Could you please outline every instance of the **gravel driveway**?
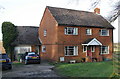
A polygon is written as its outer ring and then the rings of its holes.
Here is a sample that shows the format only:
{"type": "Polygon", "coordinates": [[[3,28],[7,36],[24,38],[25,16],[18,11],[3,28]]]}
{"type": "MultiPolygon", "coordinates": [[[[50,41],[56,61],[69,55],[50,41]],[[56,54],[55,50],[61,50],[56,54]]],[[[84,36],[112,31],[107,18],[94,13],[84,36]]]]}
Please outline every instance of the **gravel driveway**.
{"type": "Polygon", "coordinates": [[[56,74],[52,69],[54,66],[50,65],[47,63],[42,63],[40,64],[36,64],[22,65],[13,65],[13,69],[11,70],[7,70],[2,72],[2,77],[60,77],[57,75],[56,74]]]}

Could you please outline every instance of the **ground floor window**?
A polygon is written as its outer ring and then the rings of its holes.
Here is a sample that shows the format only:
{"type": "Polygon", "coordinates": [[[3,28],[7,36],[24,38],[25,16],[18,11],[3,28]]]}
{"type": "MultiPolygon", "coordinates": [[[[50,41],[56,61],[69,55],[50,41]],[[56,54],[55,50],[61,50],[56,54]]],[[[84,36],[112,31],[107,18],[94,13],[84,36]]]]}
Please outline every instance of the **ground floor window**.
{"type": "Polygon", "coordinates": [[[42,52],[46,52],[46,46],[42,46],[42,52]]]}
{"type": "Polygon", "coordinates": [[[71,56],[78,55],[78,46],[65,46],[65,56],[71,56]]]}
{"type": "Polygon", "coordinates": [[[109,46],[101,46],[101,54],[109,54],[109,46]]]}

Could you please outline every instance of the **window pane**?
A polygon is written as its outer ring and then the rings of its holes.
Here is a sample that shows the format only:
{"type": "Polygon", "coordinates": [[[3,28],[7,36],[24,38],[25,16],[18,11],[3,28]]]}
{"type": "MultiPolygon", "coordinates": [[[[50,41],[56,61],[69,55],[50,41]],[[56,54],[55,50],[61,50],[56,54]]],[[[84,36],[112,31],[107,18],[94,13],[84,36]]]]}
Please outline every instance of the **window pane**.
{"type": "Polygon", "coordinates": [[[73,28],[68,28],[68,34],[73,34],[74,30],[73,28]]]}
{"type": "Polygon", "coordinates": [[[78,55],[78,46],[74,46],[74,55],[78,55]]]}
{"type": "Polygon", "coordinates": [[[42,46],[42,52],[46,52],[46,47],[44,46],[42,46]]]}
{"type": "Polygon", "coordinates": [[[44,36],[46,36],[47,32],[48,31],[44,30],[44,36]]]}
{"type": "Polygon", "coordinates": [[[94,52],[95,51],[95,47],[93,46],[91,46],[91,51],[94,52]]]}
{"type": "Polygon", "coordinates": [[[107,30],[102,30],[102,35],[107,35],[107,30]]]}
{"type": "Polygon", "coordinates": [[[77,46],[65,46],[65,55],[69,55],[67,56],[72,55],[77,55],[78,53],[77,46]]]}
{"type": "Polygon", "coordinates": [[[108,53],[108,46],[102,46],[102,52],[103,54],[108,53]]]}
{"type": "Polygon", "coordinates": [[[67,34],[67,28],[65,28],[65,34],[67,34]]]}
{"type": "Polygon", "coordinates": [[[78,32],[78,28],[67,27],[66,29],[65,27],[65,34],[75,35],[79,34],[76,32],[78,32]]]}
{"type": "Polygon", "coordinates": [[[86,33],[87,35],[91,35],[91,29],[86,29],[86,33]]]}
{"type": "Polygon", "coordinates": [[[107,36],[108,34],[108,30],[103,29],[99,32],[101,32],[101,35],[103,35],[107,36]]]}
{"type": "Polygon", "coordinates": [[[83,52],[86,52],[87,51],[87,47],[85,46],[83,46],[83,52]]]}

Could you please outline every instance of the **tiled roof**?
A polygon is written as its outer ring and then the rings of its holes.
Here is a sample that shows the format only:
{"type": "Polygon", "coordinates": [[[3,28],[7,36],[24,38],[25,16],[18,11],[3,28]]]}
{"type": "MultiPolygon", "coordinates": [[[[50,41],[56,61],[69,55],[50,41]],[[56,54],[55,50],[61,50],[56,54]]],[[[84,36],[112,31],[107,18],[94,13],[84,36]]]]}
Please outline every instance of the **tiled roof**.
{"type": "Polygon", "coordinates": [[[18,35],[14,42],[13,41],[12,45],[40,45],[41,44],[38,37],[38,27],[30,26],[17,26],[18,35]]]}
{"type": "Polygon", "coordinates": [[[92,40],[95,38],[90,38],[88,39],[87,40],[83,42],[83,44],[87,44],[92,40]]]}
{"type": "Polygon", "coordinates": [[[47,7],[52,14],[54,18],[55,18],[59,25],[64,25],[73,26],[77,26],[92,27],[97,27],[110,28],[114,28],[109,22],[100,15],[96,14],[92,12],[82,11],[69,9],[61,8],[59,8],[47,6],[47,7]]]}

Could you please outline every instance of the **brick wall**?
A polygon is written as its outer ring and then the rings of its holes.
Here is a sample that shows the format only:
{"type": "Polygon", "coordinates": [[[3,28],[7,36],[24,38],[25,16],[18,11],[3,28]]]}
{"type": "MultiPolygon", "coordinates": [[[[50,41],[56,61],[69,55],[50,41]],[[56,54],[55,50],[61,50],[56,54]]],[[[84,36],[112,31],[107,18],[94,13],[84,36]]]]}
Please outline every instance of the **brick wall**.
{"type": "MultiPolygon", "coordinates": [[[[64,28],[69,26],[58,26],[58,25],[55,19],[52,15],[48,9],[49,8],[46,8],[42,19],[40,23],[39,32],[39,36],[41,40],[42,44],[42,46],[46,46],[46,52],[42,52],[41,50],[41,58],[44,59],[55,61],[59,61],[60,57],[65,57],[65,61],[68,61],[72,59],[75,59],[79,61],[79,59],[86,57],[86,53],[83,52],[83,48],[82,43],[86,41],[89,38],[95,38],[99,41],[104,45],[109,46],[109,50],[110,54],[104,54],[104,56],[108,58],[112,58],[112,54],[113,50],[112,45],[113,47],[113,33],[112,29],[109,29],[109,34],[111,35],[107,36],[100,36],[99,34],[99,30],[102,28],[91,28],[92,30],[92,35],[86,35],[86,29],[90,27],[86,27],[74,26],[74,27],[78,28],[78,35],[65,35],[64,32],[64,28]],[[78,56],[64,56],[64,46],[78,46],[78,56]],[[44,36],[44,30],[48,31],[47,32],[47,34],[48,35],[44,36]]],[[[95,54],[99,59],[99,56],[100,46],[94,46],[96,47],[95,50],[96,50],[95,53],[97,54],[95,54]]],[[[71,27],[70,25],[69,27],[71,27]]]]}
{"type": "Polygon", "coordinates": [[[54,18],[51,14],[49,10],[48,9],[47,7],[44,13],[43,17],[40,24],[39,31],[39,36],[42,42],[42,46],[46,46],[46,52],[42,52],[42,50],[40,54],[41,54],[41,58],[44,59],[50,60],[48,59],[53,60],[57,60],[58,54],[57,56],[58,52],[57,49],[57,45],[56,45],[58,40],[57,39],[57,26],[58,28],[56,20],[54,18]],[[44,36],[44,30],[48,31],[47,32],[47,34],[48,35],[44,36]]]}
{"type": "MultiPolygon", "coordinates": [[[[86,35],[86,29],[89,29],[86,27],[75,27],[78,28],[78,35],[65,35],[64,32],[64,28],[67,27],[72,27],[70,26],[59,26],[58,29],[59,29],[58,32],[58,37],[59,35],[58,40],[58,44],[62,44],[58,46],[59,50],[58,48],[59,54],[59,56],[62,57],[62,56],[65,57],[65,60],[76,59],[76,60],[82,58],[86,57],[86,53],[83,52],[83,48],[82,43],[84,42],[89,38],[95,38],[103,44],[103,45],[108,46],[109,46],[109,54],[103,54],[102,56],[106,57],[107,58],[112,58],[112,54],[113,50],[112,47],[113,45],[112,40],[113,42],[112,37],[113,39],[112,34],[113,36],[112,32],[113,33],[112,29],[109,29],[109,36],[100,36],[99,34],[99,30],[102,28],[89,28],[92,29],[92,35],[86,35]],[[69,46],[73,45],[71,46],[78,46],[78,56],[64,56],[64,47],[65,45],[69,46]]],[[[99,58],[100,48],[100,46],[95,46],[95,49],[94,56],[96,55],[97,58],[99,58]]]]}

